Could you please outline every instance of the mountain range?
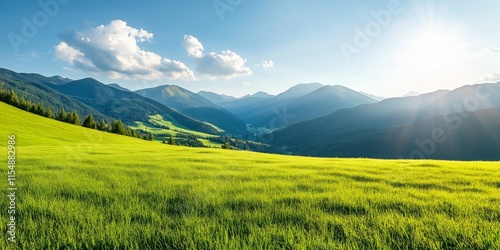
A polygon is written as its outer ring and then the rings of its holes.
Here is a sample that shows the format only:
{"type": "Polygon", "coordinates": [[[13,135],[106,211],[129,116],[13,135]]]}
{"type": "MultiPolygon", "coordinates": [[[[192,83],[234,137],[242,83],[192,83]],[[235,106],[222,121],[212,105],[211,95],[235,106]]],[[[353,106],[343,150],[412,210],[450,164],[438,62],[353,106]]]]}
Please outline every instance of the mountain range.
{"type": "Polygon", "coordinates": [[[327,86],[316,83],[309,84],[299,84],[276,96],[256,95],[218,104],[238,116],[246,122],[256,127],[264,127],[272,129],[280,128],[295,123],[328,115],[339,109],[358,106],[362,104],[375,103],[376,101],[365,95],[340,85],[331,86],[327,86]]]}
{"type": "MultiPolygon", "coordinates": [[[[276,131],[272,133],[272,145],[284,147],[292,154],[322,156],[396,158],[408,158],[459,159],[500,159],[500,154],[491,152],[500,152],[500,133],[498,119],[498,110],[500,106],[500,83],[493,84],[467,85],[452,91],[442,90],[417,96],[386,99],[378,103],[361,105],[353,108],[341,109],[327,116],[298,123],[276,131]],[[440,146],[441,150],[430,150],[426,151],[421,142],[427,142],[436,134],[441,134],[448,139],[440,146]],[[485,155],[471,154],[471,148],[481,149],[485,155]]],[[[428,143],[428,148],[436,142],[428,143]]]]}
{"type": "Polygon", "coordinates": [[[32,73],[18,73],[5,69],[0,69],[0,88],[15,90],[18,96],[35,103],[42,103],[56,112],[62,109],[75,110],[81,115],[92,114],[98,119],[120,119],[126,123],[140,121],[147,122],[151,116],[159,114],[177,127],[214,135],[224,135],[236,138],[253,138],[272,145],[283,153],[299,155],[329,157],[362,157],[395,159],[400,158],[419,158],[465,160],[500,160],[500,82],[468,85],[452,90],[439,90],[423,94],[416,93],[396,98],[384,98],[353,90],[341,85],[334,86],[317,83],[304,83],[296,85],[277,95],[260,92],[238,98],[206,91],[195,93],[176,85],[167,85],[132,91],[115,84],[106,85],[92,78],[74,80],[58,76],[47,77],[32,73]]]}
{"type": "Polygon", "coordinates": [[[54,82],[53,79],[65,79],[58,77],[44,77],[40,75],[32,74],[21,74],[5,69],[0,69],[0,83],[2,87],[14,89],[19,96],[36,103],[42,102],[56,112],[63,108],[67,110],[75,110],[81,115],[93,114],[98,119],[105,119],[109,121],[113,119],[119,119],[127,124],[136,121],[147,121],[150,115],[154,115],[158,114],[178,125],[198,131],[213,134],[218,134],[219,130],[212,125],[196,120],[162,104],[129,91],[124,91],[111,87],[91,78],[87,78],[75,81],[67,80],[54,82]]]}
{"type": "Polygon", "coordinates": [[[5,89],[14,89],[19,97],[36,104],[43,103],[45,107],[50,107],[53,112],[57,112],[64,108],[67,111],[75,110],[80,114],[92,114],[97,119],[104,119],[109,121],[113,119],[90,106],[80,101],[60,93],[49,86],[59,84],[63,84],[66,82],[71,82],[65,80],[61,81],[58,79],[65,79],[57,76],[45,78],[37,74],[21,74],[8,70],[0,68],[0,88],[5,89]]]}

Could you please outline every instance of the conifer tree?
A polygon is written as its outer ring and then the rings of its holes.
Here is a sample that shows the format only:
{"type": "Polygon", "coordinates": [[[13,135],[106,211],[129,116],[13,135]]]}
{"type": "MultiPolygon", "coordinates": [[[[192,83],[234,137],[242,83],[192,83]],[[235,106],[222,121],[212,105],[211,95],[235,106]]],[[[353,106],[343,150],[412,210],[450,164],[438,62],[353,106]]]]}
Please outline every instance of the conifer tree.
{"type": "Polygon", "coordinates": [[[73,124],[74,122],[74,120],[73,113],[68,113],[64,121],[68,123],[73,124]]]}
{"type": "Polygon", "coordinates": [[[107,131],[108,127],[108,125],[102,118],[101,120],[98,127],[99,127],[99,130],[106,131],[107,131]]]}
{"type": "Polygon", "coordinates": [[[74,109],[71,114],[67,117],[71,117],[68,119],[67,119],[69,123],[77,125],[81,125],[80,119],[76,111],[74,109]]]}
{"type": "Polygon", "coordinates": [[[136,130],[132,129],[131,130],[131,136],[134,137],[138,138],[139,137],[136,130]]]}
{"type": "Polygon", "coordinates": [[[176,145],[176,143],[171,135],[168,142],[168,144],[172,145],[176,145]]]}
{"type": "Polygon", "coordinates": [[[96,124],[94,119],[92,115],[93,114],[90,114],[86,116],[83,122],[83,126],[86,127],[94,129],[97,129],[97,124],[96,124]]]}
{"type": "Polygon", "coordinates": [[[231,149],[231,147],[229,143],[230,142],[225,142],[223,146],[222,144],[222,148],[225,149],[231,149]]]}
{"type": "Polygon", "coordinates": [[[45,109],[43,103],[41,103],[37,106],[36,113],[37,114],[44,116],[45,112],[45,109]]]}
{"type": "Polygon", "coordinates": [[[10,104],[17,107],[19,106],[19,100],[15,92],[13,91],[15,90],[11,90],[10,93],[9,104],[10,104]]]}
{"type": "Polygon", "coordinates": [[[49,118],[53,119],[54,117],[53,113],[50,107],[47,107],[46,111],[45,112],[45,116],[49,118]]]}
{"type": "Polygon", "coordinates": [[[8,97],[7,99],[8,94],[7,96],[7,91],[6,91],[2,88],[0,91],[0,101],[8,103],[7,102],[8,97]]]}
{"type": "Polygon", "coordinates": [[[121,120],[115,120],[113,123],[111,131],[113,133],[119,134],[126,135],[127,133],[126,129],[121,120]]]}
{"type": "Polygon", "coordinates": [[[30,102],[27,110],[28,112],[35,113],[37,112],[37,108],[36,104],[30,102]]]}
{"type": "Polygon", "coordinates": [[[20,108],[24,110],[28,110],[29,106],[28,107],[28,102],[23,98],[21,96],[20,103],[20,108]]]}
{"type": "Polygon", "coordinates": [[[67,113],[65,112],[64,108],[62,108],[57,118],[58,120],[62,121],[66,121],[67,117],[67,113]]]}

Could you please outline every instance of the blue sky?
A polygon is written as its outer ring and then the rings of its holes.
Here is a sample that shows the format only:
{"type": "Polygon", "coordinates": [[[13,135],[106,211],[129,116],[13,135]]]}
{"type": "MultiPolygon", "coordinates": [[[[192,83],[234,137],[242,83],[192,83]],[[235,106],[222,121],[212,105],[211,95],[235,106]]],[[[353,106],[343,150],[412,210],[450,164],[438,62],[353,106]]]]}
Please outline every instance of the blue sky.
{"type": "Polygon", "coordinates": [[[19,72],[35,72],[50,76],[60,75],[74,79],[93,77],[105,83],[116,83],[133,90],[165,84],[175,84],[193,91],[205,90],[238,96],[262,90],[272,94],[277,94],[298,83],[317,82],[333,85],[338,84],[357,90],[387,97],[404,95],[408,91],[428,92],[438,89],[451,89],[467,84],[500,81],[500,0],[462,1],[422,0],[331,1],[263,0],[106,1],[46,0],[35,1],[19,0],[7,0],[0,3],[0,35],[0,66],[19,72]]]}

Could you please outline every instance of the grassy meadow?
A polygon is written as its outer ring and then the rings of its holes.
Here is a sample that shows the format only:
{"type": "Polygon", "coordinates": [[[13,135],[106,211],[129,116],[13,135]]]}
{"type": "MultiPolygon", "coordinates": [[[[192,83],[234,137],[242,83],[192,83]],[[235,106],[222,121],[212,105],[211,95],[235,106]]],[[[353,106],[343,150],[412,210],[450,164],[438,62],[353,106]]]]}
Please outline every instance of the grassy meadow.
{"type": "Polygon", "coordinates": [[[136,121],[132,124],[130,124],[130,128],[137,130],[140,130],[151,133],[155,135],[155,140],[159,141],[168,140],[171,135],[174,138],[176,142],[184,143],[186,139],[184,138],[177,137],[177,134],[191,135],[197,137],[205,146],[214,147],[219,147],[223,144],[214,142],[203,138],[218,136],[214,135],[195,131],[183,127],[177,126],[171,121],[164,120],[161,115],[155,115],[150,117],[150,119],[146,122],[136,121]]]}
{"type": "Polygon", "coordinates": [[[500,162],[462,162],[350,159],[329,159],[283,156],[230,150],[173,146],[88,129],[37,116],[0,103],[2,118],[0,125],[0,144],[4,179],[0,183],[4,198],[0,199],[2,232],[5,237],[0,237],[0,249],[500,249],[500,162]],[[16,134],[17,232],[16,244],[6,241],[8,217],[6,150],[9,134],[16,134]]]}

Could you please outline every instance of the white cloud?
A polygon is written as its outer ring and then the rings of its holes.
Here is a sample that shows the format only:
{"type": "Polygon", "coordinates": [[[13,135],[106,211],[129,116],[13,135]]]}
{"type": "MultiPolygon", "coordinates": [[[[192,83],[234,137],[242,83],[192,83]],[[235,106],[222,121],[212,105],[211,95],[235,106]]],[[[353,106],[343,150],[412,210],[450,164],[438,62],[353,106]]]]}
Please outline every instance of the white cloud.
{"type": "Polygon", "coordinates": [[[212,52],[200,58],[200,59],[197,63],[196,69],[199,73],[214,76],[223,76],[228,78],[232,78],[238,76],[243,76],[251,74],[251,70],[245,66],[246,61],[237,54],[229,50],[225,50],[227,51],[223,51],[219,54],[212,52]]]}
{"type": "Polygon", "coordinates": [[[244,86],[250,86],[251,85],[250,82],[242,82],[241,85],[244,86]]]}
{"type": "Polygon", "coordinates": [[[65,33],[60,36],[62,40],[55,48],[55,53],[56,57],[67,62],[74,69],[94,72],[115,79],[119,78],[153,80],[158,79],[181,80],[195,80],[194,73],[183,63],[179,61],[164,58],[152,52],[146,51],[139,47],[138,43],[149,41],[153,39],[153,34],[143,29],[138,29],[128,26],[127,23],[121,20],[113,20],[109,24],[83,30],[65,33]]]}
{"type": "Polygon", "coordinates": [[[196,62],[196,69],[198,73],[212,77],[218,77],[220,76],[228,78],[233,78],[239,76],[251,75],[251,70],[245,66],[246,60],[231,50],[221,51],[220,53],[212,52],[205,54],[203,46],[199,40],[193,36],[185,34],[183,44],[189,56],[195,58],[196,62]]]}
{"type": "Polygon", "coordinates": [[[186,49],[188,53],[188,55],[195,58],[199,58],[203,57],[204,53],[203,54],[204,48],[200,41],[198,39],[190,35],[185,35],[184,38],[183,45],[186,49]]]}
{"type": "Polygon", "coordinates": [[[493,83],[500,82],[500,73],[492,72],[486,74],[482,76],[481,75],[479,82],[482,83],[488,82],[489,83],[493,83]]]}
{"type": "Polygon", "coordinates": [[[500,45],[495,45],[497,46],[493,46],[487,49],[488,52],[492,54],[497,53],[499,53],[500,51],[500,45]]]}
{"type": "Polygon", "coordinates": [[[500,53],[500,45],[497,45],[490,47],[481,52],[476,55],[478,56],[485,56],[492,55],[498,53],[500,53]]]}
{"type": "Polygon", "coordinates": [[[255,66],[260,67],[266,69],[274,69],[274,62],[271,60],[267,61],[265,60],[261,62],[255,65],[255,66]]]}

